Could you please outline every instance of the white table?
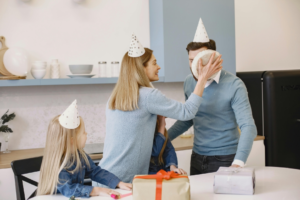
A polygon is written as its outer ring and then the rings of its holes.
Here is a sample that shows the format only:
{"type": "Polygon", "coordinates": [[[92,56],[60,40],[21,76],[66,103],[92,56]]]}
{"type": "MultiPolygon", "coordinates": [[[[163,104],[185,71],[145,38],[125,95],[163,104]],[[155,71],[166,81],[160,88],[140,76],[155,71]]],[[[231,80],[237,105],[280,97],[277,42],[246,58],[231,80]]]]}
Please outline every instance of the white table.
{"type": "MultiPolygon", "coordinates": [[[[213,189],[214,173],[211,173],[202,175],[190,176],[191,192],[191,200],[197,200],[201,199],[210,200],[272,200],[300,200],[300,170],[290,169],[286,168],[266,167],[258,167],[255,172],[256,176],[256,189],[254,195],[232,195],[214,194],[213,189]]],[[[39,196],[32,199],[33,200],[67,200],[69,199],[61,195],[55,196],[39,196]]],[[[113,200],[109,197],[92,197],[88,199],[97,200],[113,200]]],[[[132,196],[128,196],[130,197],[122,198],[124,200],[132,200],[132,196]]],[[[123,193],[128,193],[125,191],[120,191],[123,193]]]]}

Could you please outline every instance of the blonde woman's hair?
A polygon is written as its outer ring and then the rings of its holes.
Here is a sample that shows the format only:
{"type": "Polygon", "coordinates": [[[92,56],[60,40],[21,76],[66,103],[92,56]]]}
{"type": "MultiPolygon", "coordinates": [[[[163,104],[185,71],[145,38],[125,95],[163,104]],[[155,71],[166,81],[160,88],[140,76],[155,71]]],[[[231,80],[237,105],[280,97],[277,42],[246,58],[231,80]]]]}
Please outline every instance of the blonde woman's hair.
{"type": "Polygon", "coordinates": [[[64,168],[71,173],[73,173],[81,169],[82,163],[80,157],[84,160],[86,164],[90,167],[88,159],[85,153],[82,148],[79,148],[77,140],[78,136],[84,132],[84,127],[82,118],[80,116],[80,125],[75,129],[67,129],[61,126],[59,122],[59,115],[52,119],[48,127],[47,137],[46,142],[46,146],[44,150],[44,154],[40,172],[39,182],[37,191],[37,195],[51,195],[57,192],[57,184],[61,182],[59,182],[59,174],[64,168]],[[69,171],[69,168],[76,163],[75,169],[69,171]]]}
{"type": "Polygon", "coordinates": [[[126,51],[122,61],[120,73],[118,81],[114,89],[110,98],[109,105],[109,109],[116,110],[114,109],[125,111],[130,111],[138,109],[139,89],[141,86],[146,87],[151,87],[150,82],[144,70],[147,65],[147,63],[150,59],[152,55],[153,51],[151,49],[145,48],[145,52],[142,56],[138,57],[130,57],[126,51]]]}

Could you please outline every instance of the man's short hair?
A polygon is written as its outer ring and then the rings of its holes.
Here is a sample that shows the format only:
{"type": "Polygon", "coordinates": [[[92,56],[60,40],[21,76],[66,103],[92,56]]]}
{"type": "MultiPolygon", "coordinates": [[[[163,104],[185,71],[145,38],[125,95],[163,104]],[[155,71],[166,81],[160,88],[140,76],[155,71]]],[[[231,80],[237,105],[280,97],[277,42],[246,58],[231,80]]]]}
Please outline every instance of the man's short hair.
{"type": "Polygon", "coordinates": [[[203,47],[207,47],[207,49],[216,50],[216,44],[214,40],[210,39],[210,41],[205,43],[197,42],[191,42],[187,45],[186,49],[189,54],[189,51],[194,50],[195,50],[199,49],[203,47]]]}

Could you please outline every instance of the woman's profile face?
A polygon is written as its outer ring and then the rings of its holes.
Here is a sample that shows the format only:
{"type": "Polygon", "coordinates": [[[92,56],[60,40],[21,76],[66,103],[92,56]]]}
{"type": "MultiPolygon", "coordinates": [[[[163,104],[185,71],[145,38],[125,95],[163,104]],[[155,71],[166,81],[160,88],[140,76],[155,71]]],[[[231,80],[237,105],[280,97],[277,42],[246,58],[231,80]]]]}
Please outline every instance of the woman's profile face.
{"type": "Polygon", "coordinates": [[[147,63],[147,65],[148,66],[144,67],[146,75],[147,75],[150,81],[151,82],[160,80],[159,79],[158,73],[161,68],[160,67],[157,63],[155,56],[154,57],[153,53],[150,59],[147,63]]]}

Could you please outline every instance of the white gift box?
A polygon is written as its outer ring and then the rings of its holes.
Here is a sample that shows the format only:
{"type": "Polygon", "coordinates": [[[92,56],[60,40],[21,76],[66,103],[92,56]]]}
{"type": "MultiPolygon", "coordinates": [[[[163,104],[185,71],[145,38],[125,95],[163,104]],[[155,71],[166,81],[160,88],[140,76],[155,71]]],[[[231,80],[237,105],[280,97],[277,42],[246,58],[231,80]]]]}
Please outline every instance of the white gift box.
{"type": "Polygon", "coordinates": [[[224,167],[220,167],[218,171],[216,173],[214,177],[214,193],[219,194],[238,194],[249,195],[253,195],[255,191],[255,170],[252,168],[238,168],[224,167]]]}

